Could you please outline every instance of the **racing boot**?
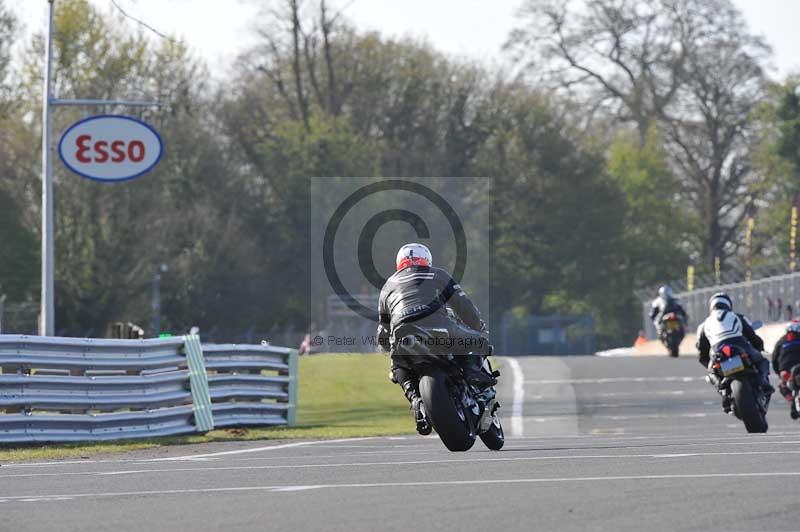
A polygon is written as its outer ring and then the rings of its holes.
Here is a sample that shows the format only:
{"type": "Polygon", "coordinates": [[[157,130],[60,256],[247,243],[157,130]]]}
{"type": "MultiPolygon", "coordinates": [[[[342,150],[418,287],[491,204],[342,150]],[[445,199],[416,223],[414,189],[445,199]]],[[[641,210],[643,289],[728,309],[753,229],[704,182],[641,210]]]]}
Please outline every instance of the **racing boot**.
{"type": "Polygon", "coordinates": [[[785,371],[781,373],[782,382],[779,385],[779,392],[786,399],[790,406],[790,417],[792,420],[796,420],[800,418],[800,414],[798,411],[798,405],[795,400],[795,395],[789,387],[786,382],[787,378],[784,378],[784,374],[789,374],[785,371]]]}
{"type": "Polygon", "coordinates": [[[414,416],[417,432],[422,435],[429,435],[432,431],[432,427],[425,414],[424,405],[417,389],[417,384],[412,381],[405,381],[402,385],[405,396],[411,405],[410,408],[414,416]]]}
{"type": "Polygon", "coordinates": [[[726,414],[733,415],[732,408],[732,399],[731,397],[727,395],[723,395],[722,398],[722,406],[723,410],[726,414]]]}
{"type": "Polygon", "coordinates": [[[800,418],[800,394],[796,393],[794,398],[793,399],[793,412],[792,419],[798,419],[799,416],[800,418]]]}
{"type": "Polygon", "coordinates": [[[768,377],[766,377],[766,382],[762,382],[760,387],[762,392],[765,396],[765,408],[769,408],[772,396],[776,391],[774,387],[769,383],[768,377]]]}
{"type": "Polygon", "coordinates": [[[775,388],[771,384],[769,379],[770,369],[769,363],[766,359],[762,359],[758,365],[758,369],[760,374],[761,385],[760,387],[762,391],[769,399],[774,392],[775,392],[775,388]]]}
{"type": "Polygon", "coordinates": [[[767,397],[768,401],[776,391],[769,381],[767,376],[766,380],[762,380],[760,387],[762,391],[767,397]]]}
{"type": "Polygon", "coordinates": [[[779,392],[786,400],[788,402],[792,403],[793,399],[792,392],[788,385],[788,382],[790,378],[789,372],[784,370],[780,374],[781,381],[779,384],[779,392]]]}

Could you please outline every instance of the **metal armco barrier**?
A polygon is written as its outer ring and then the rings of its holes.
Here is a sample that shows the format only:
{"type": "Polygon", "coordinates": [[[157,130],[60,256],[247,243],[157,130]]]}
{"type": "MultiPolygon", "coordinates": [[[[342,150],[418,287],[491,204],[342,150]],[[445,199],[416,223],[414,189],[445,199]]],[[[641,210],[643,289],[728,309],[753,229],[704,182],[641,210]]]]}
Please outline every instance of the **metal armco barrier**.
{"type": "Polygon", "coordinates": [[[147,340],[117,340],[61,338],[0,334],[0,443],[96,441],[188,434],[235,426],[255,426],[294,425],[297,400],[297,350],[268,345],[223,345],[201,344],[197,336],[147,340]]]}

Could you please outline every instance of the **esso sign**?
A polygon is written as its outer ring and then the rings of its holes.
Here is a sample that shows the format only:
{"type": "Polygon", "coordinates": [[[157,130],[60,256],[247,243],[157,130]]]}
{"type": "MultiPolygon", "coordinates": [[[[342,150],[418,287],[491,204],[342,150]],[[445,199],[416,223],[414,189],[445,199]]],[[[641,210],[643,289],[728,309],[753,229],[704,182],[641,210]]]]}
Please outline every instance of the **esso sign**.
{"type": "Polygon", "coordinates": [[[91,179],[109,182],[120,182],[138,177],[148,172],[158,164],[163,152],[163,143],[157,132],[149,125],[132,117],[117,115],[102,115],[88,118],[74,124],[62,135],[58,148],[61,159],[68,168],[79,175],[91,179]]]}

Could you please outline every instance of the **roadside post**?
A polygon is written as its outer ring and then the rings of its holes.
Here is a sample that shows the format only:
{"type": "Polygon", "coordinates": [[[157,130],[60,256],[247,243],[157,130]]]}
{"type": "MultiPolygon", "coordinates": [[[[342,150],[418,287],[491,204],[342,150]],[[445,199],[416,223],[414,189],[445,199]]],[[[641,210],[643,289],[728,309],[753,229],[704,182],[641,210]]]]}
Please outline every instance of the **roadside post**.
{"type": "Polygon", "coordinates": [[[789,269],[790,273],[795,271],[797,266],[797,238],[798,216],[798,200],[800,200],[800,196],[796,193],[793,198],[791,210],[790,227],[790,262],[789,269]]]}
{"type": "MultiPolygon", "coordinates": [[[[119,182],[141,176],[157,165],[163,152],[163,144],[157,132],[145,123],[130,117],[119,115],[100,115],[83,120],[68,128],[59,143],[59,152],[64,163],[69,169],[83,177],[106,182],[119,182]]],[[[43,90],[42,165],[42,213],[41,290],[39,332],[40,336],[55,336],[54,303],[54,234],[52,152],[52,107],[65,106],[112,106],[145,107],[160,106],[159,102],[120,100],[77,99],[56,99],[52,93],[53,26],[56,0],[47,0],[49,10],[46,36],[43,90]]]]}

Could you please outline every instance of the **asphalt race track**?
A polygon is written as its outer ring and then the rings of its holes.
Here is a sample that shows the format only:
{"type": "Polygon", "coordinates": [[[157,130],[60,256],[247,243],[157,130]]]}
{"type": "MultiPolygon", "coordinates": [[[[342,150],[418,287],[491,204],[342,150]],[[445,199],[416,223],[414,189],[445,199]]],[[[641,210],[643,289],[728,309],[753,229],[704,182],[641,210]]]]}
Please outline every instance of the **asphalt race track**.
{"type": "Polygon", "coordinates": [[[702,380],[703,371],[694,359],[569,357],[545,358],[503,359],[501,393],[507,442],[503,452],[489,452],[478,441],[470,453],[449,453],[435,437],[378,438],[323,442],[246,442],[177,447],[88,460],[1,465],[0,473],[0,531],[155,531],[324,530],[328,531],[415,530],[507,531],[512,530],[628,530],[779,531],[800,530],[800,426],[790,420],[784,400],[774,396],[768,435],[747,435],[737,419],[724,415],[714,390],[702,380]]]}

